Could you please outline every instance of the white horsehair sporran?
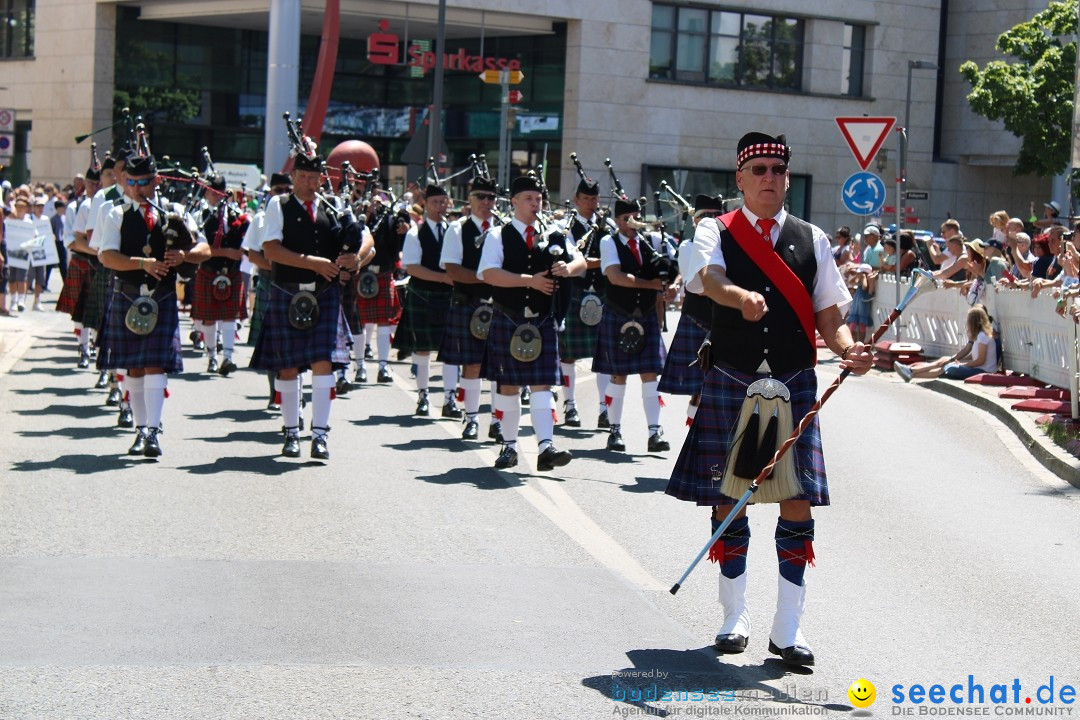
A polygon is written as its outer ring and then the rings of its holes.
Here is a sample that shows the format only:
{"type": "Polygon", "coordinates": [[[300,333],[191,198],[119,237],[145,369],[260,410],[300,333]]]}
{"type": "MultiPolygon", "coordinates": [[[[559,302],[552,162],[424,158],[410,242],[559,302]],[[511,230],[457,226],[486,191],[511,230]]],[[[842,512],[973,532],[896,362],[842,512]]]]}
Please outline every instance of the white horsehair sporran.
{"type": "MultiPolygon", "coordinates": [[[[772,376],[754,381],[748,386],[733,436],[722,478],[721,492],[728,497],[738,498],[743,495],[760,472],[773,458],[777,449],[791,434],[793,427],[790,391],[784,383],[772,376]]],[[[793,451],[784,454],[750,499],[753,503],[775,503],[795,497],[803,492],[797,477],[793,451]]]]}

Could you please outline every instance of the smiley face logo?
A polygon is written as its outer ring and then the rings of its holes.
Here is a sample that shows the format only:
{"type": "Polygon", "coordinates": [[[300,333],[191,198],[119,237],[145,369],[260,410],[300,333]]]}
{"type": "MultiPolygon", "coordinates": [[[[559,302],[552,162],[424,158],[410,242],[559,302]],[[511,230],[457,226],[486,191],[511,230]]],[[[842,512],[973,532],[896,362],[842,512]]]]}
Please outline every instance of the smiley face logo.
{"type": "Polygon", "coordinates": [[[871,682],[860,678],[851,685],[848,690],[848,697],[853,706],[864,709],[872,705],[876,698],[876,691],[875,687],[871,682]]]}

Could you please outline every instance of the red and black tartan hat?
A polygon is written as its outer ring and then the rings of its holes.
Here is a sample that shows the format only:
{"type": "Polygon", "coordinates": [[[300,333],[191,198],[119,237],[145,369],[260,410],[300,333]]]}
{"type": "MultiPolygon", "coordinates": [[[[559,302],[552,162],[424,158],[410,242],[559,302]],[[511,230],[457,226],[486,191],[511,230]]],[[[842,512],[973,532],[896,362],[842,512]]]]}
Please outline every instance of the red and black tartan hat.
{"type": "Polygon", "coordinates": [[[738,143],[737,168],[741,169],[749,160],[761,157],[771,157],[781,159],[786,163],[790,161],[791,150],[786,141],[786,137],[782,134],[774,137],[758,132],[750,132],[743,136],[738,143]]]}

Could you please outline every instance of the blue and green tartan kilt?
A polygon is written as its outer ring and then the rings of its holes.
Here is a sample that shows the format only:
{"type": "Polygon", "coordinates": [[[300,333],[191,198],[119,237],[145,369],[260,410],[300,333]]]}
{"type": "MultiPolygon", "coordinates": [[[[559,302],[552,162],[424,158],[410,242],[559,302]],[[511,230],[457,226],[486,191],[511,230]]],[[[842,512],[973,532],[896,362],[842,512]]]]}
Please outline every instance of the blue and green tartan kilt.
{"type": "Polygon", "coordinates": [[[496,381],[499,385],[514,386],[559,386],[562,380],[558,348],[558,336],[552,316],[528,319],[511,316],[495,310],[488,338],[482,377],[496,381]],[[518,326],[526,322],[533,324],[541,331],[542,347],[540,355],[533,362],[522,362],[513,358],[510,352],[511,340],[518,326]]]}
{"type": "Polygon", "coordinates": [[[92,328],[99,331],[103,329],[107,305],[106,300],[106,295],[111,292],[113,271],[100,265],[94,271],[83,309],[83,327],[92,328]]]}
{"type": "MultiPolygon", "coordinates": [[[[666,493],[682,500],[692,501],[705,506],[731,505],[737,500],[720,493],[721,480],[713,480],[712,468],[716,467],[721,475],[726,466],[736,427],[749,384],[765,376],[714,367],[706,375],[702,389],[700,405],[672,473],[666,493]]],[[[814,416],[810,425],[789,451],[794,453],[795,470],[804,492],[793,499],[808,500],[812,506],[830,505],[818,416],[814,416]]],[[[793,427],[797,425],[816,402],[817,378],[813,368],[778,377],[791,391],[793,427]]],[[[779,438],[779,444],[787,438],[779,438]]]]}
{"type": "Polygon", "coordinates": [[[483,363],[485,357],[487,341],[474,337],[469,328],[473,313],[482,303],[478,300],[467,302],[455,301],[451,304],[438,356],[438,362],[454,365],[470,365],[483,363]]]}
{"type": "Polygon", "coordinates": [[[340,285],[341,289],[341,303],[343,315],[347,329],[353,335],[358,335],[362,330],[359,316],[358,303],[359,298],[357,285],[358,275],[354,273],[351,273],[348,280],[340,285]]]}
{"type": "MultiPolygon", "coordinates": [[[[574,282],[571,287],[571,297],[564,330],[559,335],[561,357],[565,360],[575,360],[594,357],[596,351],[600,325],[588,326],[580,318],[581,301],[585,294],[585,290],[578,282],[574,282]]],[[[602,295],[598,294],[602,301],[602,295]]]]}
{"type": "Polygon", "coordinates": [[[63,287],[55,308],[57,312],[69,314],[74,322],[81,323],[84,315],[86,298],[93,280],[94,271],[85,255],[72,250],[63,287]]]}
{"type": "Polygon", "coordinates": [[[640,318],[634,318],[614,311],[610,305],[605,305],[600,327],[592,368],[593,372],[614,375],[627,375],[651,373],[659,374],[663,370],[666,353],[664,346],[657,315],[650,307],[640,318]],[[629,354],[618,348],[619,333],[623,324],[632,320],[639,322],[644,330],[645,342],[644,348],[636,354],[629,354]]]}
{"type": "Polygon", "coordinates": [[[338,367],[348,366],[349,358],[345,335],[345,325],[340,303],[340,287],[336,282],[332,282],[316,293],[319,307],[319,315],[315,326],[308,330],[300,330],[289,324],[288,311],[294,292],[283,288],[276,284],[271,284],[269,300],[250,363],[252,369],[277,371],[295,368],[307,371],[314,362],[327,361],[338,367]]]}
{"type": "Polygon", "coordinates": [[[690,365],[696,362],[698,351],[705,339],[707,330],[688,314],[683,313],[668,352],[666,361],[658,387],[658,392],[679,395],[694,395],[700,392],[704,378],[704,373],[700,364],[690,365]]]}
{"type": "Polygon", "coordinates": [[[268,274],[266,275],[258,275],[254,279],[256,297],[249,327],[247,345],[252,346],[256,345],[264,323],[264,315],[269,302],[270,286],[271,282],[268,274]]]}
{"type": "Polygon", "coordinates": [[[103,370],[136,369],[162,367],[168,375],[183,372],[182,351],[176,293],[171,287],[151,295],[158,306],[158,319],[153,331],[149,335],[141,336],[130,331],[125,324],[126,314],[136,298],[114,290],[111,294],[102,347],[99,353],[98,367],[103,370]]]}
{"type": "Polygon", "coordinates": [[[453,290],[449,285],[444,289],[424,288],[416,288],[411,280],[407,286],[400,323],[394,333],[393,348],[413,352],[439,351],[446,325],[453,290]]]}

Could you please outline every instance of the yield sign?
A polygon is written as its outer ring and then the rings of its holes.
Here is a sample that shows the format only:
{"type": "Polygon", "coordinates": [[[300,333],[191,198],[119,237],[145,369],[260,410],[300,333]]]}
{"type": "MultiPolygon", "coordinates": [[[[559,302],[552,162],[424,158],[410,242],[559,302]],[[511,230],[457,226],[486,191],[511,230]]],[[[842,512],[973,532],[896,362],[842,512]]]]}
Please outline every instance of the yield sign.
{"type": "Polygon", "coordinates": [[[896,121],[896,117],[836,117],[835,120],[840,130],[860,167],[866,170],[884,142],[896,121]]]}

